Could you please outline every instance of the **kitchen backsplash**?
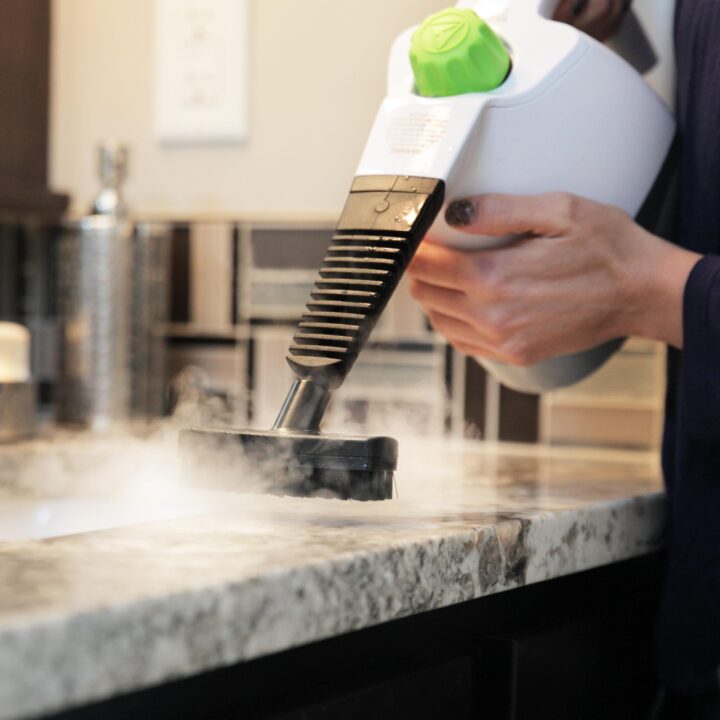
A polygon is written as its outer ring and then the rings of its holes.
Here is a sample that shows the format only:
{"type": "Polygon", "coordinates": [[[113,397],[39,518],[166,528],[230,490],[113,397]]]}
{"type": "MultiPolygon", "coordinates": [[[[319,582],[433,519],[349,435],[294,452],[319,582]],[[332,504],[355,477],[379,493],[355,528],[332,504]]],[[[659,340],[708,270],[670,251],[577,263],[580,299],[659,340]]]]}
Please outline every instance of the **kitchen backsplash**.
{"type": "MultiPolygon", "coordinates": [[[[219,421],[264,426],[271,424],[292,379],[284,355],[332,234],[333,217],[299,221],[267,218],[217,222],[170,223],[171,248],[167,272],[169,322],[160,331],[166,344],[165,411],[189,385],[206,399],[219,421]]],[[[657,344],[633,340],[600,372],[575,387],[538,398],[522,395],[498,386],[474,362],[457,356],[430,328],[402,283],[344,386],[337,395],[327,424],[338,427],[355,422],[377,429],[393,425],[412,432],[432,435],[473,433],[493,439],[656,448],[660,435],[665,354],[657,344]]],[[[0,225],[0,318],[23,321],[33,332],[33,367],[46,408],[51,408],[56,352],[54,264],[57,231],[54,227],[0,225]]]]}

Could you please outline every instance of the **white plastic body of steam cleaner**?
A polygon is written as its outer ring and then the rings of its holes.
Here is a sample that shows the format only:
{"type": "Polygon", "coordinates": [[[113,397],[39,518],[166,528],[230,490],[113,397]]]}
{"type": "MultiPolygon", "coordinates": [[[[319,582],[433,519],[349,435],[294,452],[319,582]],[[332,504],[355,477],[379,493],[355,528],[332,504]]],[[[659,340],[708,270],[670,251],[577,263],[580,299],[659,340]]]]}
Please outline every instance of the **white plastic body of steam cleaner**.
{"type": "MultiPolygon", "coordinates": [[[[490,91],[429,98],[418,94],[409,57],[413,27],[396,38],[390,56],[387,95],[379,109],[356,175],[406,175],[440,179],[446,183],[445,202],[490,192],[532,194],[558,191],[567,192],[619,207],[635,218],[658,178],[676,133],[673,115],[640,74],[614,52],[574,27],[550,20],[558,0],[488,0],[476,3],[461,2],[484,18],[509,49],[512,67],[504,83],[490,91]]],[[[539,392],[575,383],[601,366],[623,343],[621,338],[580,353],[550,359],[526,368],[476,359],[504,384],[521,391],[539,392]]],[[[441,211],[432,227],[432,240],[460,248],[484,248],[513,240],[467,235],[448,226],[441,211]]]]}

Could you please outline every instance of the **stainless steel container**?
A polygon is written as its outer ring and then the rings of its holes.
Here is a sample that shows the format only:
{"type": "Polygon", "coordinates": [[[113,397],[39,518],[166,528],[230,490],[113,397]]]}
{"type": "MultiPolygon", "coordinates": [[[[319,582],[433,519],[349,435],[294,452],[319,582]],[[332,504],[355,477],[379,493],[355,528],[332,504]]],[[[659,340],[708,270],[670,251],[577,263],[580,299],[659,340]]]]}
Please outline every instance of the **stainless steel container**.
{"type": "Polygon", "coordinates": [[[59,241],[58,266],[59,363],[56,394],[58,423],[80,425],[97,430],[105,430],[130,417],[130,356],[132,231],[129,222],[110,215],[92,215],[65,226],[59,241]]]}

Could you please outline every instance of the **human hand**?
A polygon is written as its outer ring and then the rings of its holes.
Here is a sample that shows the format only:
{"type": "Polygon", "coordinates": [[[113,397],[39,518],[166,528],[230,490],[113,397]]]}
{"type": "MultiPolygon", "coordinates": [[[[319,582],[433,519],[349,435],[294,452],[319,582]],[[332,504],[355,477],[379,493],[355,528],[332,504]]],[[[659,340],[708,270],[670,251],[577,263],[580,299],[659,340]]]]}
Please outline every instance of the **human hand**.
{"type": "Polygon", "coordinates": [[[585,32],[600,41],[608,40],[618,32],[624,15],[630,4],[630,0],[561,0],[554,14],[553,19],[570,24],[585,32]]]}
{"type": "Polygon", "coordinates": [[[461,352],[518,365],[529,365],[551,357],[586,350],[612,338],[635,335],[661,340],[682,347],[682,297],[688,274],[700,256],[677,247],[645,231],[619,209],[568,194],[556,193],[532,196],[486,195],[450,204],[445,219],[456,228],[470,234],[503,236],[517,233],[521,238],[506,247],[470,251],[454,249],[431,242],[422,242],[409,269],[411,292],[424,308],[433,327],[461,352]]]}

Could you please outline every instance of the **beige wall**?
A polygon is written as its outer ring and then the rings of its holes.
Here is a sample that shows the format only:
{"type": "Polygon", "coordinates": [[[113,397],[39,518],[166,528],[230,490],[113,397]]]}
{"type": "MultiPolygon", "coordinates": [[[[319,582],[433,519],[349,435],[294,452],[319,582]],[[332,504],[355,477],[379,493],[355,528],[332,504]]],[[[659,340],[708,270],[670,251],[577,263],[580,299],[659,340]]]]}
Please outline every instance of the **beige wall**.
{"type": "MultiPolygon", "coordinates": [[[[385,85],[385,67],[390,42],[399,31],[448,4],[452,0],[251,0],[251,57],[250,138],[242,145],[161,147],[153,135],[153,0],[53,0],[52,108],[50,176],[54,187],[71,192],[76,208],[84,208],[95,191],[94,147],[102,138],[114,136],[130,144],[133,154],[127,199],[138,212],[182,216],[216,212],[230,215],[242,212],[336,213],[340,208],[385,85]]],[[[673,0],[635,0],[634,4],[658,47],[669,48],[673,0]]],[[[650,79],[665,97],[672,98],[672,58],[669,52],[650,79]]]]}
{"type": "Polygon", "coordinates": [[[373,117],[384,92],[386,59],[391,41],[399,31],[450,3],[446,0],[251,0],[251,127],[248,141],[239,145],[163,147],[153,135],[153,2],[149,0],[53,0],[52,105],[50,174],[53,187],[71,192],[75,207],[84,208],[96,189],[93,150],[99,139],[113,136],[129,143],[133,154],[127,199],[140,212],[168,211],[181,216],[201,212],[337,212],[343,201],[373,117]]]}

